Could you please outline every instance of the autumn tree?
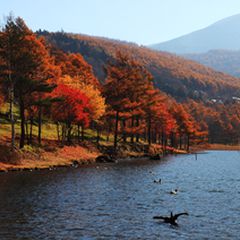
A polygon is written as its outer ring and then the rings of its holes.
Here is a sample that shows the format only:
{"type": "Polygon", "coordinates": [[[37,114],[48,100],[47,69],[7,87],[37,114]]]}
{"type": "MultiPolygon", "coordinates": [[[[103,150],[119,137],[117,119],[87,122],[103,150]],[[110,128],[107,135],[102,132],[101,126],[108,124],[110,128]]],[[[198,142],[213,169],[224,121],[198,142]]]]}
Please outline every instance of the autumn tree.
{"type": "Polygon", "coordinates": [[[54,56],[55,60],[55,64],[60,67],[62,74],[62,76],[69,76],[72,78],[77,78],[79,82],[89,85],[92,85],[96,87],[100,87],[100,85],[97,79],[93,73],[92,66],[87,63],[84,59],[82,55],[78,53],[65,53],[59,49],[52,47],[51,50],[51,54],[54,56]]]}
{"type": "Polygon", "coordinates": [[[11,145],[13,150],[15,146],[15,123],[13,111],[15,83],[16,79],[14,75],[13,76],[14,69],[17,64],[16,57],[18,52],[18,48],[17,44],[21,39],[22,37],[16,24],[15,24],[12,16],[9,16],[6,25],[1,29],[0,34],[0,64],[2,89],[4,89],[4,92],[9,100],[10,107],[9,114],[10,112],[11,130],[11,145]]]}
{"type": "MultiPolygon", "coordinates": [[[[177,128],[175,133],[178,135],[179,139],[179,146],[181,150],[183,142],[183,137],[185,137],[185,142],[187,152],[189,150],[190,142],[190,138],[195,135],[199,134],[200,130],[199,126],[192,116],[191,117],[191,113],[186,110],[185,110],[183,105],[178,103],[179,104],[175,103],[171,108],[171,112],[175,119],[177,123],[177,128]]],[[[175,136],[174,131],[172,134],[172,146],[174,146],[176,144],[174,140],[175,136]]]]}
{"type": "Polygon", "coordinates": [[[171,100],[167,99],[168,98],[157,89],[152,88],[147,91],[147,94],[144,99],[145,104],[143,108],[145,113],[146,128],[148,142],[149,146],[154,140],[155,144],[157,140],[162,143],[163,149],[166,144],[166,138],[169,134],[171,130],[172,132],[176,127],[176,121],[170,112],[168,108],[170,104],[172,104],[171,100]],[[161,137],[161,142],[160,140],[161,137]]]}
{"type": "Polygon", "coordinates": [[[37,38],[35,34],[29,29],[21,18],[14,19],[10,17],[2,31],[1,38],[1,56],[5,63],[6,77],[5,75],[6,85],[10,93],[10,99],[11,111],[12,113],[13,97],[15,97],[20,109],[21,126],[20,145],[21,149],[25,143],[25,115],[27,100],[29,98],[36,92],[44,92],[45,86],[48,85],[47,80],[52,77],[49,71],[49,65],[51,65],[51,59],[47,50],[43,38],[37,38]]]}
{"type": "MultiPolygon", "coordinates": [[[[78,77],[80,76],[72,77],[68,75],[65,75],[57,80],[59,84],[63,84],[71,88],[79,90],[87,96],[89,100],[89,102],[91,106],[91,111],[89,114],[91,125],[94,126],[96,125],[97,130],[98,129],[98,125],[100,125],[100,118],[104,115],[106,107],[105,102],[105,98],[103,97],[101,92],[97,85],[93,85],[82,80],[83,79],[78,77]]],[[[84,124],[81,124],[81,135],[82,141],[84,138],[84,124]]],[[[80,125],[78,125],[78,136],[79,134],[80,128],[79,130],[80,125]]]]}
{"type": "Polygon", "coordinates": [[[89,83],[86,83],[86,81],[83,81],[82,78],[76,77],[72,77],[68,75],[65,75],[65,76],[59,79],[58,82],[72,88],[80,90],[89,98],[90,103],[92,107],[90,116],[92,121],[97,121],[102,117],[105,112],[106,106],[104,97],[103,97],[101,92],[97,86],[89,83]]]}
{"type": "Polygon", "coordinates": [[[106,101],[111,107],[111,108],[115,113],[115,119],[114,142],[114,147],[116,150],[118,140],[118,136],[119,122],[120,118],[124,119],[123,123],[123,127],[125,127],[125,119],[133,116],[138,113],[135,111],[140,108],[142,103],[141,99],[146,93],[147,88],[152,85],[152,79],[150,74],[139,64],[125,55],[118,53],[118,60],[114,63],[109,64],[106,70],[107,72],[107,78],[106,83],[104,86],[104,96],[106,97],[106,101]]]}
{"type": "MultiPolygon", "coordinates": [[[[84,127],[89,125],[90,117],[89,113],[91,112],[91,106],[89,103],[89,99],[84,93],[77,89],[74,89],[60,83],[55,90],[51,93],[52,97],[61,99],[60,101],[53,103],[52,108],[52,117],[54,121],[62,123],[62,140],[64,143],[66,136],[69,143],[71,141],[72,125],[81,123],[84,127]]],[[[58,137],[60,140],[60,135],[58,130],[58,137]]]]}

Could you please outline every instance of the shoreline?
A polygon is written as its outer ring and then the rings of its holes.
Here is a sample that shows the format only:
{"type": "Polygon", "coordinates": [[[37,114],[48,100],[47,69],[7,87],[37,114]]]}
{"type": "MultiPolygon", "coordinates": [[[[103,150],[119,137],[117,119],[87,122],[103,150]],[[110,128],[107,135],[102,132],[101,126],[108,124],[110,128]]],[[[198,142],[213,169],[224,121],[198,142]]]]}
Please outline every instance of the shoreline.
{"type": "Polygon", "coordinates": [[[100,152],[92,146],[87,147],[79,146],[72,146],[54,147],[54,149],[50,149],[44,150],[46,149],[37,148],[33,150],[31,149],[17,150],[11,154],[9,147],[1,146],[2,148],[0,152],[1,156],[5,157],[0,158],[0,172],[17,171],[29,171],[47,169],[52,170],[56,168],[67,167],[75,167],[78,165],[84,165],[94,163],[98,155],[99,157],[100,152]],[[4,150],[7,155],[4,156],[4,150]]]}
{"type": "MultiPolygon", "coordinates": [[[[119,149],[119,155],[112,158],[109,158],[108,154],[104,151],[100,151],[95,145],[91,144],[85,143],[85,146],[80,145],[74,146],[69,146],[57,147],[54,149],[46,149],[48,150],[38,149],[33,151],[25,150],[24,151],[16,150],[13,155],[9,151],[9,147],[5,146],[0,153],[2,157],[7,147],[6,155],[0,162],[0,172],[21,171],[53,170],[60,168],[77,168],[86,165],[97,163],[115,162],[119,159],[136,158],[147,158],[150,160],[162,160],[165,156],[160,152],[159,147],[161,146],[157,145],[153,146],[149,153],[146,154],[140,147],[143,147],[143,145],[139,145],[136,147],[125,145],[124,148],[128,146],[127,150],[123,150],[119,149]],[[103,157],[103,161],[96,160],[100,157],[103,157]],[[8,157],[10,160],[9,162],[8,157]]],[[[240,150],[240,146],[236,145],[210,144],[207,144],[199,146],[192,146],[189,152],[183,150],[175,149],[171,148],[166,156],[168,155],[194,153],[209,150],[231,151],[235,151],[240,150]]]]}
{"type": "Polygon", "coordinates": [[[209,145],[207,149],[208,150],[215,150],[230,151],[236,151],[240,150],[240,145],[236,145],[220,144],[209,144],[209,145]]]}
{"type": "MultiPolygon", "coordinates": [[[[146,149],[147,145],[141,144],[124,144],[120,145],[116,154],[112,154],[113,149],[111,145],[98,145],[88,142],[84,142],[80,145],[70,146],[51,146],[47,143],[40,148],[38,147],[32,148],[28,146],[22,150],[16,149],[13,153],[10,149],[10,146],[6,145],[0,145],[0,172],[19,171],[29,171],[42,170],[46,169],[51,170],[58,168],[69,167],[75,168],[86,165],[97,163],[112,163],[117,162],[121,159],[127,159],[146,158],[150,160],[160,160],[164,157],[160,145],[152,144],[151,147],[146,149]]],[[[174,149],[169,147],[166,155],[177,154],[186,154],[187,152],[183,150],[174,149]]]]}
{"type": "Polygon", "coordinates": [[[222,144],[211,144],[205,143],[207,144],[199,145],[191,146],[190,149],[190,153],[194,153],[204,151],[208,151],[208,150],[212,151],[216,150],[217,152],[217,150],[222,151],[240,151],[240,145],[236,145],[222,144]]]}

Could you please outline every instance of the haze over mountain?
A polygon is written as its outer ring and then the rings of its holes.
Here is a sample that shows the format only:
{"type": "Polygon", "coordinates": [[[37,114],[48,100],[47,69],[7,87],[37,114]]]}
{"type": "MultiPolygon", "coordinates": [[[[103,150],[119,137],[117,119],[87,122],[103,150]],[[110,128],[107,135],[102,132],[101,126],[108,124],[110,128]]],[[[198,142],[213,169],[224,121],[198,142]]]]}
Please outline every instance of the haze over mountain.
{"type": "Polygon", "coordinates": [[[239,50],[240,50],[240,14],[223,19],[205,28],[191,33],[172,40],[157,44],[151,45],[150,48],[157,50],[165,51],[178,54],[197,53],[204,53],[214,49],[239,50]]]}
{"type": "Polygon", "coordinates": [[[240,51],[224,50],[211,50],[206,53],[193,54],[189,54],[181,55],[185,58],[188,59],[193,60],[204,65],[212,68],[218,71],[224,72],[231,75],[236,77],[240,77],[240,51]]]}

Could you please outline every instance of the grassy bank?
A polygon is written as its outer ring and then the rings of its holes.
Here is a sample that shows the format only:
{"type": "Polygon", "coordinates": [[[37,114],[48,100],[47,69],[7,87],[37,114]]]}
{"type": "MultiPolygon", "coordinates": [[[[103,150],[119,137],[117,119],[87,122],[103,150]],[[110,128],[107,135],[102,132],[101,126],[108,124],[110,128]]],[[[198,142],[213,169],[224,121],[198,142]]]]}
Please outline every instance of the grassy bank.
{"type": "Polygon", "coordinates": [[[94,146],[85,144],[85,146],[67,146],[61,147],[55,146],[38,148],[34,148],[27,146],[24,149],[11,152],[10,147],[6,145],[0,145],[0,171],[21,170],[44,169],[52,169],[56,167],[67,166],[71,166],[75,160],[80,164],[87,164],[95,161],[96,157],[101,153],[94,146]]]}
{"type": "MultiPolygon", "coordinates": [[[[85,136],[86,141],[70,145],[72,146],[61,146],[57,141],[57,136],[56,125],[49,123],[44,123],[42,131],[42,144],[40,148],[37,143],[37,126],[33,126],[33,145],[27,145],[22,149],[16,148],[14,152],[12,152],[10,147],[11,127],[7,120],[1,119],[0,126],[0,171],[23,170],[46,169],[52,169],[56,167],[71,166],[74,162],[78,162],[80,164],[87,164],[95,162],[97,157],[100,155],[108,153],[108,151],[112,149],[113,143],[113,138],[111,135],[108,142],[105,134],[101,135],[100,142],[96,144],[96,132],[90,129],[86,129],[85,136]]],[[[138,143],[119,143],[117,154],[116,158],[137,157],[142,157],[148,154],[149,156],[158,154],[162,154],[162,149],[160,145],[156,144],[152,144],[150,148],[149,148],[147,143],[143,142],[138,143]]],[[[186,153],[186,151],[168,147],[166,152],[176,154],[186,153]]],[[[20,132],[19,122],[16,122],[15,128],[16,132],[16,144],[18,144],[20,132]]]]}
{"type": "MultiPolygon", "coordinates": [[[[79,145],[65,146],[61,146],[57,141],[57,132],[56,125],[51,123],[44,123],[42,129],[42,143],[41,147],[38,147],[37,140],[37,126],[33,126],[33,146],[27,145],[22,149],[16,148],[12,153],[10,146],[11,131],[11,127],[9,123],[6,119],[0,118],[0,171],[5,171],[27,169],[42,169],[49,168],[51,169],[57,166],[68,166],[72,165],[73,161],[77,161],[81,164],[86,164],[95,161],[96,157],[101,154],[97,148],[95,144],[91,144],[89,141],[83,142],[79,145]]],[[[16,147],[18,144],[20,133],[20,123],[18,120],[15,125],[16,137],[16,147]]],[[[91,130],[88,130],[84,133],[87,140],[93,139],[96,133],[91,130]]]]}

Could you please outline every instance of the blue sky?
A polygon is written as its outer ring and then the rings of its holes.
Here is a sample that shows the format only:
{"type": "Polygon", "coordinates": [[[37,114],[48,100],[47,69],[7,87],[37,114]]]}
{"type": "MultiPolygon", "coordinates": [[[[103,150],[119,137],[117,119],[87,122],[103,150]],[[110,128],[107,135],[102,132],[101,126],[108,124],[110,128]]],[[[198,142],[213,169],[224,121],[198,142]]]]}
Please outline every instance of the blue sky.
{"type": "Polygon", "coordinates": [[[1,24],[3,24],[4,16],[8,16],[9,12],[13,12],[14,16],[21,16],[26,22],[28,26],[34,30],[43,29],[51,31],[63,30],[67,32],[81,33],[98,36],[101,36],[129,41],[144,45],[165,41],[202,28],[207,26],[223,18],[240,13],[240,0],[0,0],[0,6],[1,24]]]}

